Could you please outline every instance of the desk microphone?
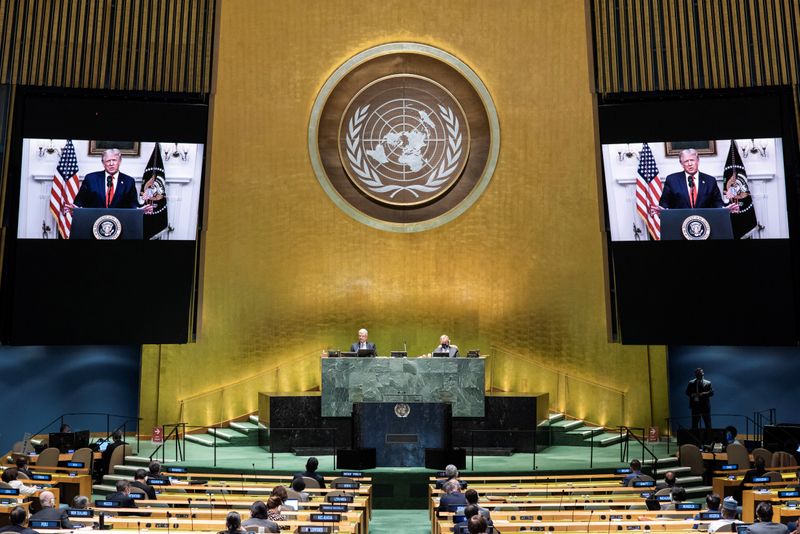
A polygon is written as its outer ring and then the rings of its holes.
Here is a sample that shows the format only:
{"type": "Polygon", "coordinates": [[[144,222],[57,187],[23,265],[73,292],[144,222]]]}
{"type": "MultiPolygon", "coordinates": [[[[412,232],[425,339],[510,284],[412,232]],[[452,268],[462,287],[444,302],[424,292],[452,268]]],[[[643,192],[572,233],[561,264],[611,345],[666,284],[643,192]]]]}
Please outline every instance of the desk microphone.
{"type": "Polygon", "coordinates": [[[244,473],[240,473],[241,479],[241,489],[244,494],[244,482],[245,478],[244,473]]]}
{"type": "Polygon", "coordinates": [[[189,510],[189,515],[191,524],[191,528],[192,532],[194,530],[193,525],[193,514],[194,516],[192,509],[192,500],[191,498],[187,498],[187,503],[189,510]]]}
{"type": "Polygon", "coordinates": [[[575,512],[577,505],[578,499],[575,499],[572,510],[571,518],[570,521],[573,522],[574,522],[574,518],[575,512]]]}
{"type": "Polygon", "coordinates": [[[562,510],[562,506],[564,497],[566,492],[567,491],[563,490],[561,492],[561,497],[560,497],[558,509],[561,510],[562,510]]]}
{"type": "Polygon", "coordinates": [[[166,513],[167,521],[167,528],[168,534],[170,533],[171,523],[170,525],[170,520],[172,516],[171,512],[167,511],[166,513]]]}
{"type": "Polygon", "coordinates": [[[141,534],[140,523],[140,521],[137,521],[137,533],[141,534]]]}
{"type": "Polygon", "coordinates": [[[610,534],[611,528],[611,518],[612,514],[610,513],[609,512],[608,521],[608,525],[607,534],[610,534]]]}
{"type": "Polygon", "coordinates": [[[593,508],[590,512],[589,521],[588,519],[587,526],[587,532],[588,532],[590,527],[594,511],[594,509],[593,508]]]}
{"type": "Polygon", "coordinates": [[[210,496],[212,495],[210,490],[208,490],[207,493],[210,505],[210,514],[209,519],[213,519],[214,504],[214,500],[215,499],[210,496]]]}
{"type": "Polygon", "coordinates": [[[224,502],[225,507],[228,508],[228,505],[225,493],[226,493],[226,490],[224,488],[228,486],[224,483],[222,484],[223,488],[220,492],[224,502]]]}
{"type": "Polygon", "coordinates": [[[257,475],[255,465],[255,463],[251,463],[254,477],[254,482],[257,482],[257,475]]]}

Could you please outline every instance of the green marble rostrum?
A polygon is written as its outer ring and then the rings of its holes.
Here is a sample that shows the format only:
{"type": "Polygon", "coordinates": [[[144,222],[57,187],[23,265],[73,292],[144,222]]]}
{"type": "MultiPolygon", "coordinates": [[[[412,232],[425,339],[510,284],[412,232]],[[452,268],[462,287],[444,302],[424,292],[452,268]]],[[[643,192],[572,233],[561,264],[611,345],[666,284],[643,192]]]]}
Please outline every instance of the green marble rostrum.
{"type": "Polygon", "coordinates": [[[452,402],[454,417],[484,417],[484,406],[485,358],[392,358],[381,357],[377,358],[322,358],[322,417],[350,417],[353,402],[452,402]]]}

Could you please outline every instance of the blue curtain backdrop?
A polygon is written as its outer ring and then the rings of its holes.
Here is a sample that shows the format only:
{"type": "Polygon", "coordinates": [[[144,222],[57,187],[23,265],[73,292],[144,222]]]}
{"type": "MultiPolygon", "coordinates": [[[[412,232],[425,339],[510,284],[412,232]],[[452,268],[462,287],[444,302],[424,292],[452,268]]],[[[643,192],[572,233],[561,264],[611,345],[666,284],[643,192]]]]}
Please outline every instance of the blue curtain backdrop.
{"type": "Polygon", "coordinates": [[[694,368],[703,367],[706,379],[711,381],[715,394],[711,399],[712,425],[717,429],[733,424],[742,435],[746,432],[747,422],[743,417],[725,416],[720,414],[739,414],[754,419],[754,412],[773,408],[777,409],[777,422],[800,423],[800,413],[794,392],[800,379],[800,349],[793,347],[739,347],[719,346],[709,347],[687,346],[671,346],[669,350],[669,374],[670,412],[672,419],[686,427],[690,427],[690,412],[685,391],[688,381],[694,378],[694,368]]]}
{"type": "MultiPolygon", "coordinates": [[[[139,414],[139,398],[141,346],[120,346],[12,347],[2,346],[0,350],[0,406],[4,407],[3,423],[0,430],[0,454],[9,451],[15,442],[21,440],[25,432],[36,432],[63,413],[96,412],[135,417],[139,414]]],[[[106,432],[106,418],[99,416],[70,416],[65,418],[74,430],[88,429],[94,432],[106,432]]],[[[112,428],[125,420],[118,417],[110,420],[112,428]]],[[[57,423],[45,431],[58,431],[57,423]]],[[[133,432],[136,427],[130,423],[128,427],[133,432]]]]}

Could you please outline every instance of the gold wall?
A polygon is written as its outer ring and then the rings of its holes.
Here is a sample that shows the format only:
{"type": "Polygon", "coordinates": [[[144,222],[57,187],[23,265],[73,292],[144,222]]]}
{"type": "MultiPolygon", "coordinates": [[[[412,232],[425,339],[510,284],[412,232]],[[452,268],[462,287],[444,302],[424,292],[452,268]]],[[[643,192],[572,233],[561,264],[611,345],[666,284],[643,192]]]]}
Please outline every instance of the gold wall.
{"type": "Polygon", "coordinates": [[[383,353],[407,343],[410,355],[431,351],[444,331],[463,349],[479,348],[492,359],[489,381],[496,389],[527,392],[550,387],[553,406],[600,423],[645,426],[668,415],[664,348],[625,347],[607,342],[605,265],[598,183],[588,15],[582,0],[465,0],[364,2],[328,0],[298,2],[253,0],[221,3],[220,11],[203,274],[200,333],[196,344],[143,348],[141,411],[145,428],[182,419],[191,424],[209,424],[257,410],[258,390],[306,391],[319,386],[319,351],[326,346],[345,348],[354,340],[357,328],[365,326],[383,353]],[[358,51],[390,41],[413,41],[439,47],[462,59],[477,72],[493,96],[500,117],[501,145],[496,173],[481,199],[461,217],[439,228],[411,235],[374,230],[349,218],[329,201],[313,174],[307,148],[307,124],[316,93],[335,68],[358,51]]]}

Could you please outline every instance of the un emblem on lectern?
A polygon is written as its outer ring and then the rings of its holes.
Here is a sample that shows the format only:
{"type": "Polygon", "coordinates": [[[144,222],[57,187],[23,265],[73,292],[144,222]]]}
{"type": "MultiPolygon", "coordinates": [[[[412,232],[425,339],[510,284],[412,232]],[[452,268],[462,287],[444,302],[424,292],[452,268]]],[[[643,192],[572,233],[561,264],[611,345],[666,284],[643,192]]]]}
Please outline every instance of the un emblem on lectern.
{"type": "Polygon", "coordinates": [[[405,403],[399,403],[394,405],[394,412],[396,416],[400,418],[404,418],[409,415],[411,410],[409,405],[405,403]]]}
{"type": "Polygon", "coordinates": [[[391,43],[367,50],[349,59],[332,74],[321,90],[314,105],[309,125],[309,151],[317,179],[333,202],[354,219],[374,227],[397,232],[421,231],[444,224],[466,211],[487,187],[493,173],[499,150],[499,124],[491,96],[477,75],[459,59],[439,49],[415,43],[391,43]]]}

